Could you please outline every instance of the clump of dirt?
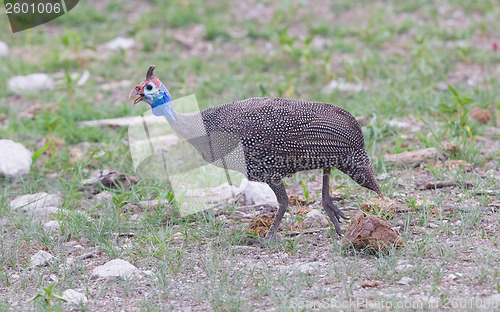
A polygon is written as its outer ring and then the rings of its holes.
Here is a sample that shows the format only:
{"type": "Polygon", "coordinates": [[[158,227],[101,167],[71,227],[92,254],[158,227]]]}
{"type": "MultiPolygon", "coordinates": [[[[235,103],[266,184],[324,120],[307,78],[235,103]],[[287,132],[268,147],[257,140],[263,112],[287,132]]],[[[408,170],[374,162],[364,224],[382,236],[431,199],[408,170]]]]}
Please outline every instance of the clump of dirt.
{"type": "Polygon", "coordinates": [[[250,220],[250,225],[248,231],[248,232],[253,234],[256,233],[262,238],[266,235],[268,231],[271,226],[274,219],[274,214],[270,215],[271,214],[262,214],[264,215],[259,215],[255,217],[250,220]]]}
{"type": "Polygon", "coordinates": [[[457,212],[454,208],[450,206],[438,207],[436,206],[430,210],[433,215],[438,216],[445,215],[449,215],[456,214],[457,212]]]}
{"type": "Polygon", "coordinates": [[[376,213],[385,217],[390,218],[395,215],[399,208],[398,204],[394,200],[387,198],[374,198],[360,204],[360,209],[365,212],[372,213],[376,213]]]}
{"type": "Polygon", "coordinates": [[[289,199],[289,205],[302,207],[301,206],[312,204],[316,201],[316,197],[314,194],[310,194],[312,195],[308,198],[302,195],[291,195],[289,199]]]}
{"type": "Polygon", "coordinates": [[[491,118],[492,115],[490,111],[487,110],[480,107],[473,107],[469,112],[469,116],[470,118],[479,122],[483,124],[487,124],[491,118]]]}
{"type": "Polygon", "coordinates": [[[359,284],[360,287],[365,288],[379,288],[383,287],[384,283],[378,280],[364,280],[366,281],[361,281],[359,284]]]}
{"type": "Polygon", "coordinates": [[[456,156],[460,151],[457,145],[449,141],[445,143],[444,147],[444,151],[448,152],[450,154],[456,156]]]}
{"type": "Polygon", "coordinates": [[[391,225],[385,220],[379,217],[362,213],[358,213],[351,221],[342,242],[344,248],[353,247],[358,250],[368,250],[377,253],[384,253],[389,251],[393,246],[398,247],[405,246],[401,238],[397,232],[393,230],[391,225]]]}
{"type": "Polygon", "coordinates": [[[301,208],[294,214],[299,215],[306,215],[313,209],[309,209],[301,208]]]}
{"type": "Polygon", "coordinates": [[[90,178],[81,181],[82,186],[79,190],[84,192],[96,194],[105,188],[118,188],[122,187],[126,189],[130,188],[130,184],[137,184],[138,180],[135,176],[120,172],[112,170],[97,170],[91,173],[90,178]]]}

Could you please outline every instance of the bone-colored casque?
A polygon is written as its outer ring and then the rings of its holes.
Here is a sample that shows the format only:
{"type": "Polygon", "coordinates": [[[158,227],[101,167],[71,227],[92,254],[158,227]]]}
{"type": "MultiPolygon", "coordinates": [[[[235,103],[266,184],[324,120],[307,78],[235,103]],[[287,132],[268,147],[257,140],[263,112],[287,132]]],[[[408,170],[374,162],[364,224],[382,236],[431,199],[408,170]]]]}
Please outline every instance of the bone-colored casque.
{"type": "Polygon", "coordinates": [[[333,202],[330,193],[330,172],[333,167],[351,177],[355,182],[383,196],[375,179],[370,161],[366,152],[364,140],[360,125],[354,117],[343,108],[326,103],[269,97],[252,98],[211,107],[196,114],[188,115],[178,114],[172,110],[170,94],[153,72],[155,65],[148,68],[146,79],[130,93],[130,97],[136,97],[134,104],[143,100],[152,106],[155,115],[164,115],[175,131],[190,142],[205,160],[216,165],[242,172],[249,180],[267,183],[275,193],[279,203],[279,209],[265,238],[276,238],[276,233],[287,207],[289,199],[282,178],[290,176],[299,171],[318,169],[323,169],[322,205],[340,236],[340,218],[347,219],[342,212],[333,202]],[[237,146],[242,146],[243,153],[241,161],[225,159],[237,146]]]}

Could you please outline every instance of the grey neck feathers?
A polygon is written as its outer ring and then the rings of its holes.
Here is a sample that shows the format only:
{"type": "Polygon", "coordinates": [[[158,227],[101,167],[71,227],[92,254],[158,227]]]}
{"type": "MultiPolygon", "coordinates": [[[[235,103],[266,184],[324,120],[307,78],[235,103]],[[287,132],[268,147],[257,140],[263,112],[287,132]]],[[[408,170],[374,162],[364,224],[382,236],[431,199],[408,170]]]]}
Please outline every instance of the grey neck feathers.
{"type": "Polygon", "coordinates": [[[239,137],[239,135],[222,131],[216,131],[207,128],[202,118],[201,113],[189,114],[180,114],[174,113],[175,120],[167,120],[177,134],[190,143],[201,155],[204,160],[215,165],[223,168],[236,170],[242,172],[246,172],[246,167],[244,164],[244,158],[239,137]],[[234,161],[230,164],[226,164],[224,158],[228,153],[236,149],[240,147],[238,161],[234,161]]]}
{"type": "Polygon", "coordinates": [[[211,147],[211,141],[200,113],[190,114],[182,114],[174,113],[175,120],[167,120],[177,134],[190,143],[201,155],[205,161],[212,162],[215,160],[215,156],[211,147]]]}
{"type": "Polygon", "coordinates": [[[179,114],[174,112],[175,120],[167,120],[175,132],[183,138],[188,141],[194,138],[207,135],[203,121],[200,113],[190,114],[179,114]]]}

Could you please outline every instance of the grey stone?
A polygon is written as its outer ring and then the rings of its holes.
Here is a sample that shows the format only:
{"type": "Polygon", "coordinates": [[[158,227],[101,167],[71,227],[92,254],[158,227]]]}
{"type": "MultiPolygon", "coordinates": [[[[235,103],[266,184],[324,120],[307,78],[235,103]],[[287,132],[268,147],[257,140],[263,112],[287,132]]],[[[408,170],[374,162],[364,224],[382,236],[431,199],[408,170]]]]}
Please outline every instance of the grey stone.
{"type": "Polygon", "coordinates": [[[18,178],[25,175],[29,174],[32,163],[32,153],[21,144],[7,139],[0,139],[0,175],[12,178],[18,178]]]}
{"type": "Polygon", "coordinates": [[[11,78],[7,82],[7,88],[8,90],[17,94],[34,93],[41,90],[50,90],[54,89],[55,85],[53,79],[49,75],[42,73],[35,73],[25,76],[15,76],[11,78]]]}
{"type": "Polygon", "coordinates": [[[154,271],[150,270],[146,270],[142,271],[142,274],[146,277],[153,277],[155,275],[154,271]]]}
{"type": "Polygon", "coordinates": [[[100,203],[110,202],[112,200],[113,196],[110,192],[106,191],[104,191],[102,192],[97,194],[94,198],[94,200],[100,203]]]}
{"type": "Polygon", "coordinates": [[[339,80],[331,80],[328,85],[327,85],[322,89],[322,93],[326,94],[330,94],[336,92],[334,91],[349,92],[359,92],[365,90],[365,87],[359,84],[349,83],[351,82],[346,82],[342,79],[337,79],[339,80]]]}
{"type": "Polygon", "coordinates": [[[8,57],[9,53],[9,51],[8,47],[6,43],[2,41],[0,41],[0,57],[8,57]]]}
{"type": "Polygon", "coordinates": [[[406,285],[410,284],[413,280],[412,278],[408,277],[404,277],[400,279],[397,283],[397,284],[402,285],[406,285]]]}
{"type": "Polygon", "coordinates": [[[32,212],[35,217],[40,217],[40,218],[48,216],[57,212],[59,208],[57,207],[50,206],[48,207],[37,208],[32,211],[32,212]]]}
{"type": "Polygon", "coordinates": [[[120,36],[105,44],[105,47],[110,50],[121,50],[119,49],[125,50],[133,47],[135,43],[134,39],[129,38],[125,38],[120,36]]]}
{"type": "Polygon", "coordinates": [[[130,277],[135,274],[140,272],[138,269],[127,261],[120,259],[115,259],[108,262],[103,265],[97,267],[92,270],[92,275],[98,277],[104,278],[117,277],[130,277]]]}
{"type": "Polygon", "coordinates": [[[79,304],[83,303],[84,304],[88,302],[87,298],[86,298],[85,294],[75,291],[77,290],[69,289],[68,289],[63,292],[62,297],[63,298],[69,303],[74,304],[79,304]]]}
{"type": "Polygon", "coordinates": [[[449,275],[443,278],[443,281],[446,282],[452,282],[457,280],[463,275],[460,273],[450,273],[449,275]]]}
{"type": "Polygon", "coordinates": [[[31,261],[30,264],[32,267],[43,266],[47,265],[50,261],[54,259],[54,256],[53,256],[49,253],[42,250],[41,250],[31,257],[31,261]]]}
{"type": "Polygon", "coordinates": [[[395,270],[398,272],[404,272],[409,270],[413,268],[414,266],[415,265],[407,264],[401,264],[397,266],[396,266],[395,270]]]}
{"type": "Polygon", "coordinates": [[[278,204],[277,199],[275,194],[272,190],[267,184],[259,182],[251,181],[246,180],[248,179],[243,179],[240,185],[240,192],[244,195],[245,199],[245,205],[262,205],[267,203],[278,204]]]}
{"type": "MultiPolygon", "coordinates": [[[[69,258],[66,258],[65,265],[68,266],[73,266],[71,265],[75,264],[75,258],[71,257],[67,257],[69,258]]],[[[64,264],[62,264],[61,263],[60,268],[63,268],[64,264]]]]}
{"type": "Polygon", "coordinates": [[[11,210],[18,210],[24,213],[31,213],[37,216],[45,216],[57,212],[58,208],[60,204],[60,199],[57,195],[53,194],[49,194],[45,192],[41,192],[39,193],[22,195],[17,197],[11,201],[10,206],[11,210]]]}
{"type": "Polygon", "coordinates": [[[315,228],[321,228],[328,227],[329,223],[327,219],[320,211],[316,209],[312,209],[311,211],[307,213],[305,218],[302,223],[302,227],[306,229],[315,228]]]}
{"type": "Polygon", "coordinates": [[[60,231],[60,224],[59,222],[55,220],[52,220],[45,223],[44,223],[43,227],[45,230],[52,231],[60,231]]]}

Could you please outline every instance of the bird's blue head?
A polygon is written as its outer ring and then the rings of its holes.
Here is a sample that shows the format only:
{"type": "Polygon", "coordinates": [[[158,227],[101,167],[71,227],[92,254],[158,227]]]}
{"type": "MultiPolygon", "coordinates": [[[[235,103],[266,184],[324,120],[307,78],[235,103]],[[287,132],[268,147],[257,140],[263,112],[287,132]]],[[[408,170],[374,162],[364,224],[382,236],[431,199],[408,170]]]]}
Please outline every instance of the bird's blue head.
{"type": "Polygon", "coordinates": [[[169,120],[175,120],[175,115],[173,109],[171,96],[168,90],[154,74],[155,65],[150,65],[146,75],[146,80],[139,85],[136,85],[129,95],[129,99],[136,97],[133,102],[134,105],[142,101],[144,101],[150,105],[155,116],[165,116],[169,120]]]}

